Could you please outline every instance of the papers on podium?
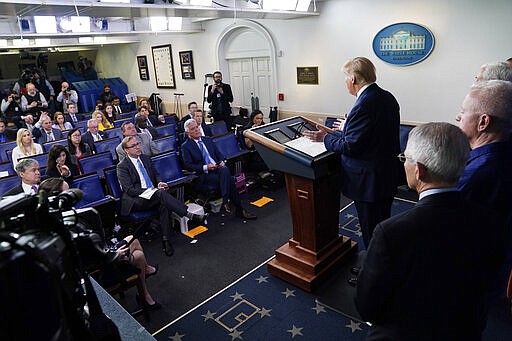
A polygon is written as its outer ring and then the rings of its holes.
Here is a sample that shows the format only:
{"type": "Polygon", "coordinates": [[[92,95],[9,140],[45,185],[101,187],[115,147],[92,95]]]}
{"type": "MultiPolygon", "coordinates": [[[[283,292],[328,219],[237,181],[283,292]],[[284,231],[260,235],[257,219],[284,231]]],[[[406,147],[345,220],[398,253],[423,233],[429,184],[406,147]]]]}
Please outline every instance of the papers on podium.
{"type": "Polygon", "coordinates": [[[302,152],[312,157],[315,157],[327,151],[325,147],[324,142],[314,142],[310,140],[306,137],[303,136],[296,139],[283,143],[287,146],[302,152]]]}

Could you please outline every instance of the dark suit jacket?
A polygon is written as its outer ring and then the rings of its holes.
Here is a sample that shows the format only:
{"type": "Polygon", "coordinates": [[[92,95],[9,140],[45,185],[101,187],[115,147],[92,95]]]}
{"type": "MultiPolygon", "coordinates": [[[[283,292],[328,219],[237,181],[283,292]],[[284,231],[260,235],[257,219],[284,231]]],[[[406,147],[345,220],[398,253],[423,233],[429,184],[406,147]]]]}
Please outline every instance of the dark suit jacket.
{"type": "MultiPolygon", "coordinates": [[[[137,170],[129,158],[125,157],[117,166],[117,174],[123,192],[121,204],[121,215],[128,215],[131,211],[135,201],[141,193],[142,193],[146,190],[141,187],[140,179],[137,170]]],[[[147,172],[155,189],[161,181],[161,177],[156,170],[149,156],[142,154],[139,157],[147,172]]]]}
{"type": "MultiPolygon", "coordinates": [[[[82,135],[82,141],[87,144],[88,144],[91,149],[94,153],[96,153],[96,149],[94,143],[94,139],[90,131],[88,131],[82,135]]],[[[98,129],[98,134],[100,135],[102,139],[106,139],[107,138],[105,133],[103,131],[99,131],[98,129]]]]}
{"type": "Polygon", "coordinates": [[[362,268],[358,278],[356,301],[357,308],[364,320],[373,323],[366,340],[479,340],[485,316],[483,303],[485,290],[495,275],[502,257],[501,246],[502,228],[489,210],[466,201],[458,191],[434,194],[423,198],[412,209],[383,221],[376,227],[362,268]],[[481,233],[485,228],[485,238],[481,233]]]}
{"type": "MultiPolygon", "coordinates": [[[[37,139],[37,143],[41,144],[47,142],[47,133],[42,131],[45,129],[41,128],[39,129],[35,128],[32,133],[35,139],[36,138],[37,139]]],[[[64,137],[61,130],[59,129],[52,128],[53,135],[55,140],[61,139],[65,138],[64,137]]]]}
{"type": "Polygon", "coordinates": [[[17,186],[12,188],[6,192],[3,196],[10,196],[22,193],[24,192],[23,189],[21,182],[17,185],[17,186]]]}
{"type": "Polygon", "coordinates": [[[211,114],[215,120],[225,120],[230,118],[231,112],[231,108],[230,103],[233,102],[233,96],[231,88],[229,84],[222,83],[223,94],[221,94],[217,91],[214,93],[211,92],[212,86],[211,84],[208,88],[207,102],[211,104],[210,109],[211,107],[211,114]],[[218,105],[220,101],[222,109],[221,111],[218,111],[218,105]]]}
{"type": "Polygon", "coordinates": [[[371,202],[391,198],[394,194],[403,168],[396,157],[400,153],[399,132],[400,119],[399,112],[399,106],[393,95],[377,86],[377,84],[373,84],[366,88],[356,101],[348,116],[341,136],[328,133],[324,140],[327,150],[336,152],[341,154],[342,173],[342,193],[353,200],[371,202]]]}
{"type": "MultiPolygon", "coordinates": [[[[151,135],[152,139],[158,138],[159,136],[158,131],[153,127],[149,126],[148,125],[146,129],[147,129],[151,135]]],[[[142,133],[142,132],[140,128],[136,126],[136,129],[137,133],[142,133]]]]}
{"type": "MultiPolygon", "coordinates": [[[[194,171],[198,174],[204,174],[203,167],[205,164],[202,154],[199,148],[194,140],[188,138],[182,145],[182,155],[184,163],[185,168],[190,171],[194,171]]],[[[213,141],[210,137],[205,136],[201,138],[210,155],[217,163],[225,160],[224,155],[218,150],[213,141]]]]}
{"type": "MultiPolygon", "coordinates": [[[[66,121],[71,123],[74,128],[74,123],[70,115],[69,114],[65,114],[65,119],[66,121]]],[[[83,121],[84,119],[84,115],[80,114],[75,114],[76,117],[78,121],[83,121]]]]}

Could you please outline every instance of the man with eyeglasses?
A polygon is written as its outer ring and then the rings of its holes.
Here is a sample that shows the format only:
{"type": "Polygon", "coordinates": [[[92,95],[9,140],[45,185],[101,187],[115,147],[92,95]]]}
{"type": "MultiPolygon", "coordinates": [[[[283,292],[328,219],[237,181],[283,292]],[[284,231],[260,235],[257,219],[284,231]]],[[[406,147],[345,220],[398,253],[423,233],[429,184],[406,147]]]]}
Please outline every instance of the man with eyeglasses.
{"type": "MultiPolygon", "coordinates": [[[[136,138],[140,144],[141,148],[142,154],[150,156],[154,155],[159,153],[157,146],[148,134],[141,133],[137,133],[136,127],[135,127],[134,123],[130,122],[125,122],[121,125],[121,129],[124,137],[132,136],[136,138]]],[[[120,162],[124,159],[126,155],[123,148],[121,143],[116,148],[116,152],[120,162]]]]}
{"type": "Polygon", "coordinates": [[[82,135],[82,142],[89,145],[89,146],[94,153],[96,153],[96,148],[94,142],[103,140],[107,138],[105,133],[104,132],[99,130],[98,127],[99,122],[95,119],[89,119],[87,122],[87,127],[88,129],[86,133],[82,135]]]}
{"type": "Polygon", "coordinates": [[[194,221],[200,223],[204,223],[207,215],[197,215],[187,211],[187,206],[175,198],[167,192],[168,185],[162,181],[149,156],[142,154],[141,145],[135,136],[129,136],[124,138],[121,144],[126,156],[117,166],[117,175],[123,192],[121,204],[121,215],[127,215],[132,212],[154,208],[158,208],[159,212],[160,225],[162,230],[162,247],[163,251],[167,256],[171,256],[174,252],[170,239],[172,232],[169,215],[174,212],[181,217],[185,216],[194,221]],[[157,189],[149,199],[140,195],[149,189],[157,189]]]}
{"type": "MultiPolygon", "coordinates": [[[[362,233],[364,244],[368,248],[375,224],[390,217],[392,201],[398,185],[401,170],[396,155],[400,152],[399,131],[400,119],[398,103],[393,95],[376,84],[376,74],[375,67],[371,61],[364,57],[356,57],[346,62],[343,67],[346,86],[350,94],[356,96],[356,102],[347,116],[341,135],[329,133],[320,126],[317,131],[305,131],[304,135],[314,141],[324,141],[327,150],[341,154],[341,190],[344,195],[353,200],[357,211],[362,233]]],[[[358,270],[355,268],[351,270],[356,274],[358,270]]]]}
{"type": "Polygon", "coordinates": [[[510,173],[512,166],[512,147],[510,139],[512,124],[512,82],[500,80],[477,81],[471,88],[468,94],[463,101],[461,111],[456,118],[460,128],[469,139],[471,150],[468,162],[459,181],[458,189],[463,192],[467,199],[479,203],[496,211],[504,227],[504,234],[501,239],[506,242],[507,257],[499,279],[496,284],[495,292],[503,297],[512,265],[512,177],[510,173]]]}
{"type": "Polygon", "coordinates": [[[377,224],[361,270],[359,274],[355,302],[361,317],[372,324],[366,340],[480,340],[486,317],[484,301],[485,291],[499,267],[500,254],[498,246],[501,238],[495,231],[499,229],[499,224],[491,210],[466,200],[457,189],[458,180],[463,171],[469,152],[468,139],[457,127],[448,123],[428,123],[416,127],[410,132],[405,153],[399,156],[404,165],[408,186],[419,193],[419,200],[413,208],[377,224]],[[491,232],[482,237],[482,229],[491,232]]]}

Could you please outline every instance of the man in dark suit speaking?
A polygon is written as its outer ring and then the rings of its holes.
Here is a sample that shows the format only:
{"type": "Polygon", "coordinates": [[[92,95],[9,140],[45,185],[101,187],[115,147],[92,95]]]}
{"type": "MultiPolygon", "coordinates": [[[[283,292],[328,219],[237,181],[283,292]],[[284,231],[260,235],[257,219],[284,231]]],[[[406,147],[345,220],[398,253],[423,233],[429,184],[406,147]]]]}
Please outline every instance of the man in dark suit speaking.
{"type": "Polygon", "coordinates": [[[399,131],[400,120],[398,103],[392,94],[382,89],[375,83],[376,79],[375,67],[367,58],[357,57],[346,62],[343,68],[346,86],[350,94],[358,98],[347,117],[341,135],[329,134],[319,126],[319,131],[307,131],[303,134],[316,141],[324,141],[327,150],[341,154],[342,175],[342,193],[349,198],[354,200],[361,228],[365,246],[368,247],[375,225],[381,221],[390,217],[391,213],[391,206],[401,172],[399,163],[396,159],[396,155],[400,152],[399,131]]]}
{"type": "Polygon", "coordinates": [[[364,320],[373,323],[366,340],[480,340],[485,321],[484,294],[495,276],[502,259],[500,224],[495,215],[490,210],[467,201],[457,189],[458,180],[464,169],[469,153],[468,139],[458,128],[448,123],[428,123],[415,128],[410,132],[406,150],[398,156],[404,164],[408,186],[419,193],[419,201],[413,208],[380,223],[376,227],[366,257],[358,278],[356,304],[358,310],[364,320]],[[486,232],[483,238],[482,229],[486,232]]]}
{"type": "Polygon", "coordinates": [[[127,215],[133,211],[144,210],[157,207],[159,209],[160,225],[162,229],[162,245],[164,253],[168,256],[172,255],[174,251],[169,239],[172,231],[169,219],[170,212],[174,212],[181,217],[186,216],[190,219],[203,224],[206,217],[203,215],[198,215],[187,212],[187,206],[175,198],[167,192],[168,185],[162,181],[149,156],[142,154],[140,143],[135,136],[129,136],[124,138],[121,144],[126,156],[117,166],[117,175],[123,192],[121,204],[121,215],[127,215]],[[140,196],[149,189],[157,189],[149,199],[140,196]]]}

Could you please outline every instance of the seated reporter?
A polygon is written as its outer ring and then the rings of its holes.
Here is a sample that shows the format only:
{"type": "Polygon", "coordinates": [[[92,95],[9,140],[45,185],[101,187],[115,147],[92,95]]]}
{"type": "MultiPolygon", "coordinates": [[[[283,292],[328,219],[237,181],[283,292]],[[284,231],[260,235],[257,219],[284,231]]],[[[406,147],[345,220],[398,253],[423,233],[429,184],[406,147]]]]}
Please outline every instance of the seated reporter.
{"type": "MultiPolygon", "coordinates": [[[[134,236],[129,235],[116,245],[119,247],[113,247],[119,255],[121,260],[125,260],[140,270],[141,284],[144,293],[146,305],[153,310],[161,309],[161,305],[153,299],[147,288],[145,279],[149,276],[155,275],[159,268],[148,264],[142,247],[139,241],[136,239],[130,243],[134,236]]],[[[69,189],[69,186],[63,178],[48,178],[40,183],[38,191],[45,191],[49,196],[57,195],[64,191],[69,189]]],[[[108,239],[104,241],[108,243],[108,239]]],[[[104,235],[103,231],[101,234],[104,235]]]]}
{"type": "Polygon", "coordinates": [[[410,132],[406,149],[399,157],[404,164],[408,186],[419,193],[419,200],[413,208],[383,221],[376,226],[357,282],[356,307],[364,320],[372,323],[366,340],[480,340],[486,317],[484,304],[485,292],[495,277],[502,259],[502,235],[496,215],[488,209],[467,201],[457,189],[458,180],[464,169],[469,153],[469,142],[461,130],[449,123],[428,123],[415,128],[410,132]],[[487,232],[484,239],[481,233],[483,228],[487,232]]]}
{"type": "Polygon", "coordinates": [[[206,136],[202,136],[197,123],[195,119],[189,119],[184,123],[184,128],[189,138],[182,144],[182,155],[185,167],[190,171],[194,171],[199,176],[197,187],[199,190],[209,185],[214,186],[220,190],[223,201],[222,207],[228,213],[232,213],[231,205],[235,205],[235,215],[243,219],[257,219],[255,215],[243,209],[240,198],[233,179],[229,170],[224,163],[225,158],[215,145],[212,139],[206,136]]]}
{"type": "Polygon", "coordinates": [[[37,193],[39,185],[41,178],[38,161],[29,158],[21,160],[15,167],[15,171],[21,180],[20,184],[11,189],[4,194],[4,196],[8,196],[23,193],[33,195],[37,193]]]}
{"type": "Polygon", "coordinates": [[[123,192],[121,200],[121,215],[127,215],[134,211],[146,210],[153,208],[158,208],[161,228],[163,237],[162,242],[163,251],[167,256],[171,256],[175,252],[169,240],[172,232],[170,218],[169,220],[170,213],[175,212],[179,217],[187,216],[188,218],[200,223],[204,223],[206,215],[199,215],[193,214],[187,211],[187,206],[167,192],[168,185],[162,181],[149,156],[142,154],[140,143],[135,136],[129,136],[124,138],[121,144],[126,156],[117,166],[117,175],[123,192]],[[148,199],[139,196],[148,189],[153,189],[157,188],[156,192],[148,199]]]}
{"type": "Polygon", "coordinates": [[[73,182],[73,178],[79,175],[78,167],[74,164],[73,164],[69,153],[65,147],[57,144],[52,146],[48,154],[46,174],[45,173],[46,177],[63,177],[70,186],[73,182]]]}
{"type": "Polygon", "coordinates": [[[82,170],[80,166],[79,160],[84,157],[92,155],[93,153],[89,145],[89,144],[83,142],[81,133],[78,128],[74,128],[69,131],[67,138],[67,144],[66,148],[70,155],[72,163],[77,166],[79,173],[82,174],[82,170]]]}

